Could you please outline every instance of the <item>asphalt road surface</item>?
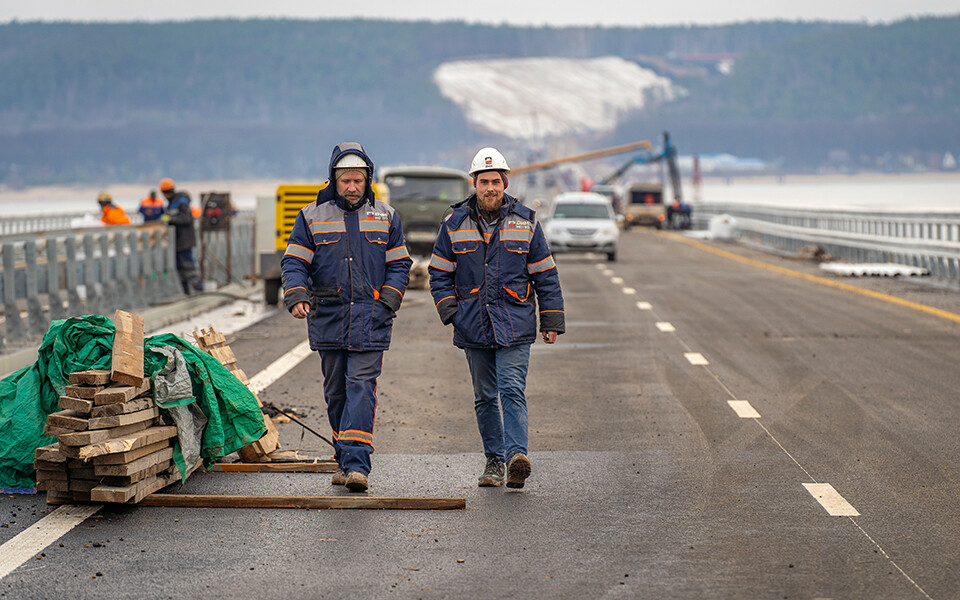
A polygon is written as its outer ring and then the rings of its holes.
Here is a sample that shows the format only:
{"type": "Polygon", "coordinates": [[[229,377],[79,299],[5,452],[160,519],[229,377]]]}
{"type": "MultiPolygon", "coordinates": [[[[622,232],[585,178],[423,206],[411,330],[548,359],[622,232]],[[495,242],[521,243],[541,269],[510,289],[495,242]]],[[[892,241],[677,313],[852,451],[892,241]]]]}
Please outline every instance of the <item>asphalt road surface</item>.
{"type": "MultiPolygon", "coordinates": [[[[483,462],[464,355],[453,347],[426,291],[409,290],[397,321],[380,382],[370,496],[465,496],[463,511],[191,509],[104,506],[0,579],[0,598],[654,598],[947,599],[960,597],[960,445],[958,441],[960,370],[960,293],[909,281],[844,280],[817,272],[816,266],[733,246],[634,229],[623,234],[620,261],[610,264],[598,256],[558,256],[567,314],[567,331],[554,346],[534,344],[527,388],[533,473],[523,490],[475,487],[483,462]]],[[[325,474],[244,474],[211,472],[193,475],[183,493],[342,495],[325,474]]],[[[228,339],[247,375],[255,376],[305,339],[304,324],[280,310],[228,339]]],[[[305,412],[304,422],[328,435],[320,385],[319,358],[313,353],[261,393],[261,400],[305,412]]],[[[0,543],[45,524],[51,510],[40,496],[0,496],[0,543]]],[[[329,457],[326,444],[294,423],[279,424],[283,446],[311,457],[329,457]]]]}

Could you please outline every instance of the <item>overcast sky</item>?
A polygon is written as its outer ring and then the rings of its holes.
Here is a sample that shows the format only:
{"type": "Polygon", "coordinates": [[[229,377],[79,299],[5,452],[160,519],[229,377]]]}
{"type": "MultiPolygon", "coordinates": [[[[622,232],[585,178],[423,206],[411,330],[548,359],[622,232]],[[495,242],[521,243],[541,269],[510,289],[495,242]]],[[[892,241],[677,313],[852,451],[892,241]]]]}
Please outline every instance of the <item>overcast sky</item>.
{"type": "Polygon", "coordinates": [[[693,24],[711,24],[773,19],[850,21],[884,23],[914,16],[960,14],[960,0],[768,0],[761,2],[754,0],[661,0],[657,2],[630,0],[487,0],[483,2],[459,2],[430,0],[240,0],[3,0],[0,4],[0,22],[45,20],[92,21],[160,21],[223,17],[280,17],[310,19],[354,17],[414,20],[458,20],[495,24],[506,23],[518,25],[583,25],[628,26],[693,24]]]}

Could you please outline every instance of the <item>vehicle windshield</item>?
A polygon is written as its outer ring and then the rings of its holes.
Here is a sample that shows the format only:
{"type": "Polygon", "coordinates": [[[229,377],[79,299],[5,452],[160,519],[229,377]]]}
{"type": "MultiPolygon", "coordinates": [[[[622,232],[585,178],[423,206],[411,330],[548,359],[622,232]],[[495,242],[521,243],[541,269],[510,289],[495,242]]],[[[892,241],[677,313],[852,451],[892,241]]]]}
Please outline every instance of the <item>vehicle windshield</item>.
{"type": "Polygon", "coordinates": [[[608,207],[600,204],[572,203],[566,203],[562,202],[555,205],[553,218],[586,219],[610,219],[610,215],[608,207]]]}
{"type": "Polygon", "coordinates": [[[458,178],[418,177],[413,176],[390,175],[385,178],[384,182],[389,189],[391,203],[405,201],[434,200],[440,202],[451,203],[463,199],[468,195],[465,181],[458,178]]]}

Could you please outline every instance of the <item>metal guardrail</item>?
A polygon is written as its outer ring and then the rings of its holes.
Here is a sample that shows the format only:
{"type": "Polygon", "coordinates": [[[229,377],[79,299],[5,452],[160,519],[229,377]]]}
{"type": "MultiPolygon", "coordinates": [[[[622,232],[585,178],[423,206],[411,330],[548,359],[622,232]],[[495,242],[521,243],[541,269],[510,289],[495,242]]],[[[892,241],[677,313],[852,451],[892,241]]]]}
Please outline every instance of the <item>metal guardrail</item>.
{"type": "MultiPolygon", "coordinates": [[[[89,211],[84,212],[56,214],[50,215],[6,217],[0,218],[0,236],[20,235],[29,233],[64,230],[75,227],[75,223],[81,222],[85,218],[89,218],[93,214],[89,211]]],[[[139,225],[143,223],[143,217],[140,213],[128,214],[132,225],[139,225]]]]}
{"type": "MultiPolygon", "coordinates": [[[[133,310],[184,294],[176,268],[175,236],[174,228],[161,225],[116,226],[71,230],[43,231],[0,237],[0,295],[4,324],[0,337],[0,352],[4,349],[5,342],[18,342],[39,337],[46,333],[50,320],[85,314],[103,314],[111,317],[117,308],[133,310]]],[[[205,280],[224,284],[245,279],[254,273],[254,223],[252,213],[241,213],[232,217],[230,231],[198,232],[194,257],[198,264],[210,265],[205,270],[205,280]]]]}
{"type": "Polygon", "coordinates": [[[960,281],[960,213],[911,213],[873,212],[850,210],[813,210],[737,204],[701,203],[694,207],[694,227],[702,229],[709,228],[711,219],[725,215],[732,216],[734,235],[757,244],[789,252],[797,252],[807,246],[818,246],[833,257],[858,262],[889,262],[927,269],[932,276],[960,281]]]}

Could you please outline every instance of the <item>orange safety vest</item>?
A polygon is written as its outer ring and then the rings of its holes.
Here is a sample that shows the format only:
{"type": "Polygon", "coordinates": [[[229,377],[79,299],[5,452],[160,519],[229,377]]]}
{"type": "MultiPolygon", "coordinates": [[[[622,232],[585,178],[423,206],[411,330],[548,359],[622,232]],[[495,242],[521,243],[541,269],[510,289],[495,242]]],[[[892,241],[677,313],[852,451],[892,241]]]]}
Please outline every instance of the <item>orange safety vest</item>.
{"type": "Polygon", "coordinates": [[[107,225],[127,225],[131,224],[131,220],[120,206],[108,205],[103,208],[101,220],[107,225]]]}

